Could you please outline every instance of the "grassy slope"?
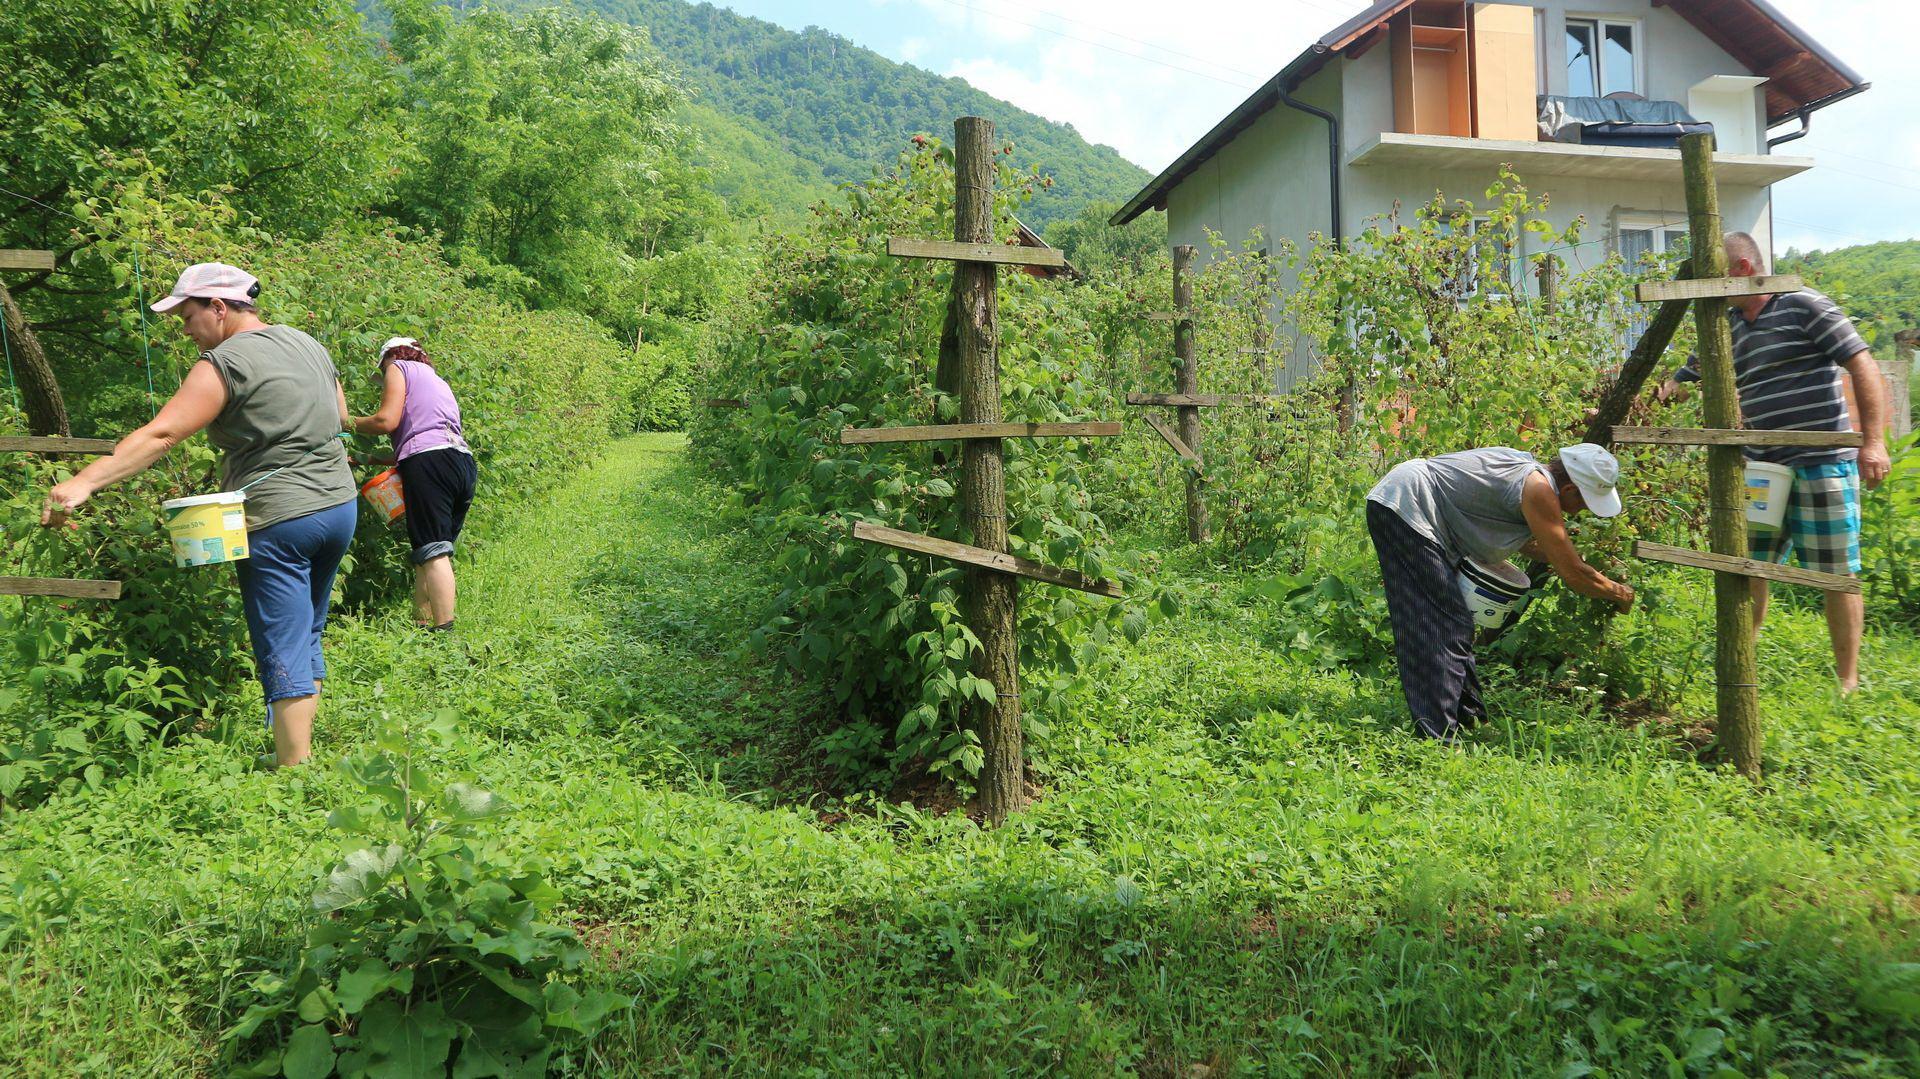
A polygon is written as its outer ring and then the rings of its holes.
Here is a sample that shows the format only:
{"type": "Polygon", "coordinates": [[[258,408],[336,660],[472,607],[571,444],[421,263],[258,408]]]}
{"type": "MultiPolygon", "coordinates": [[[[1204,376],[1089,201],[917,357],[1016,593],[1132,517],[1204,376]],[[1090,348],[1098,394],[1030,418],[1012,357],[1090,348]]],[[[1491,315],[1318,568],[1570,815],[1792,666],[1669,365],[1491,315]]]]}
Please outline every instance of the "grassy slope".
{"type": "MultiPolygon", "coordinates": [[[[1301,666],[1230,583],[1192,582],[1223,599],[1102,660],[1074,713],[1057,721],[1045,799],[1001,832],[886,805],[845,814],[803,804],[811,691],[734,651],[770,592],[763,549],[720,526],[718,495],[690,468],[675,436],[641,436],[557,491],[554,510],[523,514],[464,569],[462,630],[454,639],[412,636],[399,621],[337,625],[320,756],[328,759],[377,713],[458,705],[468,718],[467,765],[524,809],[497,833],[502,849],[547,860],[606,976],[637,993],[641,1004],[593,1047],[598,1066],[647,1070],[1180,1073],[1193,1064],[1320,1074],[1544,1074],[1585,1059],[1633,1075],[1692,1049],[1756,1074],[1752,1051],[1789,1070],[1894,1074],[1915,1064],[1912,1024],[1888,1021],[1895,997],[1862,1001],[1910,960],[1916,868],[1913,804],[1920,649],[1906,636],[1869,642],[1877,686],[1859,705],[1836,707],[1822,685],[1818,617],[1789,612],[1762,642],[1776,774],[1769,791],[1702,769],[1647,732],[1623,731],[1520,686],[1494,689],[1506,725],[1460,751],[1415,742],[1396,729],[1392,682],[1301,666]]],[[[331,770],[252,775],[244,747],[202,742],[159,752],[140,775],[9,820],[0,853],[1,912],[27,914],[25,941],[0,952],[0,1060],[8,1073],[208,1070],[245,974],[295,947],[303,898],[336,850],[322,819],[347,793],[331,770]]]]}

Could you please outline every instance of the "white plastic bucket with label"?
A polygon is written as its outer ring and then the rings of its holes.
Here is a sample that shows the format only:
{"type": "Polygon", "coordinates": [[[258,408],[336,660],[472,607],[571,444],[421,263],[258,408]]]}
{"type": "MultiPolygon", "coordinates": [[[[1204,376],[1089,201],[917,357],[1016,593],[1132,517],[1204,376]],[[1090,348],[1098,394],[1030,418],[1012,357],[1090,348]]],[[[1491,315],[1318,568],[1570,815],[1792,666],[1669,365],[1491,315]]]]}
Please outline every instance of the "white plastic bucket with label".
{"type": "Polygon", "coordinates": [[[162,503],[163,516],[171,541],[176,567],[186,567],[237,561],[249,558],[244,490],[168,500],[162,503]]]}
{"type": "Polygon", "coordinates": [[[1746,519],[1751,527],[1776,531],[1784,526],[1794,474],[1790,467],[1763,461],[1747,461],[1744,484],[1746,519]]]}
{"type": "Polygon", "coordinates": [[[1504,562],[1489,564],[1467,558],[1459,565],[1458,580],[1462,595],[1477,627],[1491,629],[1500,627],[1532,586],[1530,576],[1511,564],[1504,562]]]}

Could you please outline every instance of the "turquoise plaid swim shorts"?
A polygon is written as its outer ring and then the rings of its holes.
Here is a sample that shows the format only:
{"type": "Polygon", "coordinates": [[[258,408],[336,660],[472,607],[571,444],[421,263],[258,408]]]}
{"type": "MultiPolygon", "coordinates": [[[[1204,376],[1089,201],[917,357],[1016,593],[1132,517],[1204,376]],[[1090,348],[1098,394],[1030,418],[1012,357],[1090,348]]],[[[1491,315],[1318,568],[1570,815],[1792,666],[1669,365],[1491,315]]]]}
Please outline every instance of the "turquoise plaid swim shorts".
{"type": "Polygon", "coordinates": [[[1861,525],[1858,466],[1854,460],[1793,468],[1794,480],[1788,500],[1786,528],[1759,530],[1749,524],[1750,557],[1771,563],[1784,563],[1789,553],[1797,553],[1801,567],[1813,571],[1840,574],[1858,574],[1862,568],[1859,545],[1861,525]]]}

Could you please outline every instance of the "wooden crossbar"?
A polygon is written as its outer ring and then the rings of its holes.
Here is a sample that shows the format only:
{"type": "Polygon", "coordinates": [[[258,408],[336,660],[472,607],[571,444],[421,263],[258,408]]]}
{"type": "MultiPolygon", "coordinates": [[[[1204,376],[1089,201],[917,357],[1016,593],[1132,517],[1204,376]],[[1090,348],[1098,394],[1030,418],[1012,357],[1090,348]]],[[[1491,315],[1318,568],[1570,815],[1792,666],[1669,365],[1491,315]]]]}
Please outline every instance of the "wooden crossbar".
{"type": "Polygon", "coordinates": [[[1798,275],[1776,275],[1641,282],[1636,289],[1636,298],[1643,303],[1716,298],[1728,298],[1796,292],[1804,286],[1798,275]]]}
{"type": "Polygon", "coordinates": [[[1721,555],[1637,540],[1634,547],[1634,556],[1647,560],[1813,587],[1824,591],[1857,594],[1863,590],[1858,579],[1850,576],[1810,571],[1747,558],[1721,555]]]}
{"type": "Polygon", "coordinates": [[[1150,321],[1170,322],[1175,321],[1180,317],[1178,313],[1167,311],[1152,311],[1144,313],[1144,318],[1150,321]]]}
{"type": "Polygon", "coordinates": [[[865,429],[843,429],[838,440],[844,445],[1022,437],[1114,437],[1124,433],[1120,422],[1067,422],[1063,423],[983,423],[865,429]]]}
{"type": "Polygon", "coordinates": [[[0,249],[0,270],[55,270],[55,252],[49,251],[18,249],[0,249]]]}
{"type": "Polygon", "coordinates": [[[1839,448],[1859,448],[1865,443],[1860,432],[1785,431],[1746,429],[1716,429],[1616,426],[1611,429],[1612,442],[1626,444],[1689,445],[1734,445],[1839,448]]]}
{"type": "Polygon", "coordinates": [[[117,581],[0,576],[0,595],[115,600],[121,598],[122,582],[117,581]]]}
{"type": "Polygon", "coordinates": [[[1000,244],[921,240],[903,237],[889,237],[887,254],[897,257],[931,259],[1051,268],[1060,268],[1066,265],[1065,253],[1053,248],[1000,244]]]}
{"type": "Polygon", "coordinates": [[[1283,400],[1280,395],[1218,394],[1183,394],[1127,393],[1125,403],[1130,406],[1174,406],[1207,407],[1260,404],[1283,400]]]}
{"type": "Polygon", "coordinates": [[[1092,579],[1076,571],[1035,562],[1014,555],[863,522],[856,522],[852,531],[853,538],[915,552],[933,555],[970,565],[1114,598],[1123,597],[1123,591],[1117,583],[1107,579],[1092,579]]]}
{"type": "Polygon", "coordinates": [[[1144,413],[1144,417],[1149,426],[1173,448],[1178,455],[1192,464],[1196,470],[1203,470],[1203,462],[1186,443],[1160,419],[1152,413],[1144,413]]]}
{"type": "Polygon", "coordinates": [[[708,399],[703,402],[704,407],[713,408],[742,409],[746,407],[745,403],[738,399],[708,399]]]}
{"type": "Polygon", "coordinates": [[[112,452],[116,443],[112,440],[59,437],[21,436],[0,436],[0,452],[51,453],[105,454],[112,452]]]}

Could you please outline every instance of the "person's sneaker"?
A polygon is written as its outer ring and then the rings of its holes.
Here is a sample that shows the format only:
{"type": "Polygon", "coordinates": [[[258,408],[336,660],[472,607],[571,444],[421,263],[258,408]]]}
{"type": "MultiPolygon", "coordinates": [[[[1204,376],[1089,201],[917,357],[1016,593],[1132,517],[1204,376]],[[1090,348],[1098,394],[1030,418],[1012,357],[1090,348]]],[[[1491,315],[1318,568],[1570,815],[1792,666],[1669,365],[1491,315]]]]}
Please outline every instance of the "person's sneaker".
{"type": "Polygon", "coordinates": [[[279,767],[276,754],[272,753],[261,753],[254,758],[253,766],[255,771],[275,771],[279,767]]]}

